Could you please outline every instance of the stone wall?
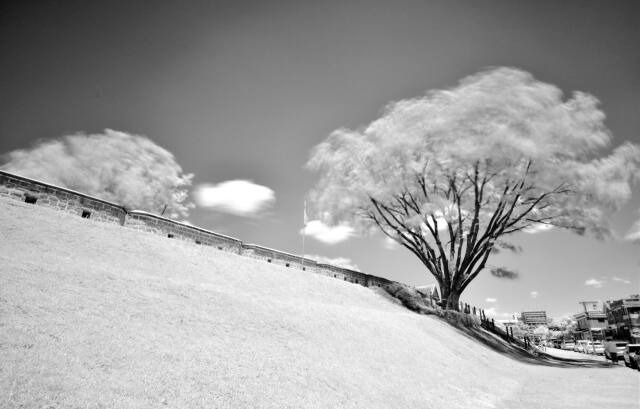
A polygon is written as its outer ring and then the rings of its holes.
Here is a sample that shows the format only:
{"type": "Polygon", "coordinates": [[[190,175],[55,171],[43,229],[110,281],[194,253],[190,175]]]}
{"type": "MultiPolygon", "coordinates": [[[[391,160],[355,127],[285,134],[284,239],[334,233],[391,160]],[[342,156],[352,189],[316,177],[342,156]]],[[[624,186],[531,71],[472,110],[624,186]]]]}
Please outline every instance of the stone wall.
{"type": "Polygon", "coordinates": [[[127,217],[125,227],[148,232],[165,236],[170,238],[192,242],[199,245],[213,246],[220,250],[241,254],[242,244],[240,240],[191,225],[186,224],[142,211],[129,211],[127,217]]]}
{"type": "Polygon", "coordinates": [[[242,255],[280,265],[287,267],[295,268],[307,271],[315,271],[317,266],[316,261],[299,256],[277,250],[253,244],[242,244],[242,255]]]}
{"type": "Polygon", "coordinates": [[[226,251],[283,266],[320,274],[341,280],[369,287],[378,286],[385,286],[392,283],[390,280],[337,266],[319,263],[314,260],[253,244],[245,244],[237,239],[194,226],[182,223],[143,211],[129,211],[122,206],[78,192],[20,176],[0,171],[0,195],[36,205],[51,207],[61,211],[100,221],[114,223],[133,229],[163,236],[172,239],[188,241],[198,245],[211,246],[219,250],[226,251]]]}
{"type": "Polygon", "coordinates": [[[68,189],[63,188],[4,172],[0,170],[0,196],[9,197],[32,204],[50,207],[86,218],[123,225],[127,214],[126,210],[123,206],[68,189]]]}

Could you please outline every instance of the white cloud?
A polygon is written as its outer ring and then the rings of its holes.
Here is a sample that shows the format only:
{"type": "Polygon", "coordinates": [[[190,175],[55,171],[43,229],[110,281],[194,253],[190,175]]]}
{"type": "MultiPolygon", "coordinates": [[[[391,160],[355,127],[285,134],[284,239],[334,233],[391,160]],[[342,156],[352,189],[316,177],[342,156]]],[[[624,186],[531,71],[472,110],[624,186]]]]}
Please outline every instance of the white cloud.
{"type": "Polygon", "coordinates": [[[399,245],[396,241],[391,238],[387,236],[384,238],[383,247],[389,250],[393,250],[399,247],[399,245]]]}
{"type": "Polygon", "coordinates": [[[639,218],[632,226],[626,234],[624,239],[635,243],[640,244],[640,220],[639,218]]]}
{"type": "Polygon", "coordinates": [[[613,281],[620,282],[626,284],[631,284],[631,281],[628,280],[623,278],[613,276],[612,279],[613,281]]]}
{"type": "Polygon", "coordinates": [[[256,214],[263,210],[275,202],[275,194],[273,190],[265,186],[262,186],[246,180],[230,180],[215,185],[209,184],[201,184],[196,187],[194,194],[195,200],[198,206],[215,210],[222,212],[243,216],[251,216],[256,214]]]}
{"type": "Polygon", "coordinates": [[[539,293],[538,291],[531,291],[530,294],[531,298],[538,298],[536,297],[540,294],[539,293]]]}
{"type": "Polygon", "coordinates": [[[486,302],[490,303],[494,303],[498,300],[495,298],[488,297],[490,298],[486,298],[485,301],[486,302]]]}
{"type": "Polygon", "coordinates": [[[354,229],[348,225],[342,224],[335,226],[329,226],[318,220],[312,220],[307,223],[305,227],[301,230],[301,234],[315,238],[315,239],[327,244],[335,244],[346,240],[354,235],[354,229]]]}
{"type": "Polygon", "coordinates": [[[496,317],[498,315],[497,310],[495,307],[491,307],[491,308],[484,309],[484,311],[485,315],[490,316],[496,317]]]}
{"type": "Polygon", "coordinates": [[[523,230],[524,233],[533,234],[535,234],[547,231],[553,229],[554,226],[547,224],[538,223],[534,225],[527,228],[523,230]]]}
{"type": "Polygon", "coordinates": [[[319,263],[328,264],[353,270],[360,271],[359,267],[353,263],[351,259],[344,257],[339,257],[333,258],[317,255],[305,255],[305,257],[316,261],[319,263]]]}
{"type": "Polygon", "coordinates": [[[592,278],[585,281],[584,285],[589,286],[596,288],[600,288],[604,285],[604,281],[593,278],[592,278]]]}
{"type": "Polygon", "coordinates": [[[496,318],[511,319],[513,318],[511,313],[503,312],[499,312],[497,308],[498,307],[489,307],[491,308],[484,309],[484,313],[486,316],[490,316],[496,318]]]}

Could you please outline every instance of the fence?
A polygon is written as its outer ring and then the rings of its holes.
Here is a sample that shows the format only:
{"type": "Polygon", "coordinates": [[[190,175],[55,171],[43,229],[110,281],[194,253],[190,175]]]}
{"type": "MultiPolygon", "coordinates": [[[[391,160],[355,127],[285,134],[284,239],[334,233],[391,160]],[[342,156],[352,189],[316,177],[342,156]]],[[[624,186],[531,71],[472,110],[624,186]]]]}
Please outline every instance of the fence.
{"type": "Polygon", "coordinates": [[[494,318],[488,318],[485,313],[485,310],[468,304],[460,302],[460,312],[477,317],[480,321],[481,327],[490,332],[500,337],[504,340],[510,343],[529,350],[535,350],[529,338],[525,336],[523,340],[515,336],[513,332],[513,327],[509,327],[501,328],[499,323],[497,326],[494,318]]]}

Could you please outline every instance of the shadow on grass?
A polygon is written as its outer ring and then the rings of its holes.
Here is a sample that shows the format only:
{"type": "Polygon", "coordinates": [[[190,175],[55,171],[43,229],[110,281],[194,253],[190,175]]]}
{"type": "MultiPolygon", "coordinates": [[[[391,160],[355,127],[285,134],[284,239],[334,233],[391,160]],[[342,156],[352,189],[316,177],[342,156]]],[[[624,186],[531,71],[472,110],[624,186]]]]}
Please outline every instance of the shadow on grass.
{"type": "Polygon", "coordinates": [[[472,317],[463,313],[452,311],[445,311],[429,306],[415,289],[399,283],[393,283],[382,290],[393,302],[400,303],[410,310],[423,315],[434,315],[455,328],[463,335],[475,341],[483,344],[487,347],[512,359],[534,365],[539,365],[559,367],[585,367],[592,368],[597,367],[610,368],[615,366],[607,362],[592,360],[580,360],[556,357],[542,352],[534,353],[518,345],[504,340],[501,336],[488,331],[481,327],[477,317],[472,317]]]}
{"type": "Polygon", "coordinates": [[[510,343],[480,327],[472,326],[463,326],[456,322],[451,322],[449,318],[439,317],[444,321],[456,328],[460,333],[469,338],[484,345],[493,350],[512,359],[534,365],[538,365],[559,367],[610,368],[615,366],[607,362],[592,360],[580,360],[556,357],[542,352],[533,353],[525,348],[510,343]]]}

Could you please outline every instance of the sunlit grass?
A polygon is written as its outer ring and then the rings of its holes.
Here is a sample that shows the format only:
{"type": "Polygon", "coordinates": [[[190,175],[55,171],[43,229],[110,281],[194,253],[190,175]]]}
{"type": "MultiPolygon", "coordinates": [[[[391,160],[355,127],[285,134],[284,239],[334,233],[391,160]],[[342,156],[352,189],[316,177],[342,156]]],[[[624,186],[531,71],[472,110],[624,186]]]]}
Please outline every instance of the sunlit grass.
{"type": "Polygon", "coordinates": [[[312,408],[316,407],[407,408],[453,408],[528,407],[526,403],[539,402],[540,388],[553,388],[558,394],[577,392],[576,377],[580,378],[580,393],[560,406],[553,402],[544,407],[580,407],[586,402],[595,407],[631,407],[637,400],[637,375],[625,370],[563,369],[527,365],[496,353],[433,317],[414,314],[368,288],[191,244],[0,198],[0,407],[49,408],[218,408],[312,408]]]}

